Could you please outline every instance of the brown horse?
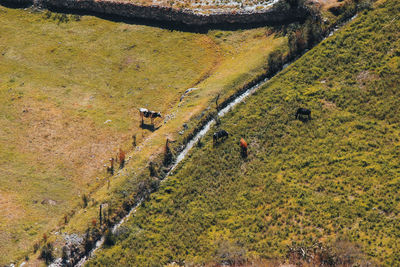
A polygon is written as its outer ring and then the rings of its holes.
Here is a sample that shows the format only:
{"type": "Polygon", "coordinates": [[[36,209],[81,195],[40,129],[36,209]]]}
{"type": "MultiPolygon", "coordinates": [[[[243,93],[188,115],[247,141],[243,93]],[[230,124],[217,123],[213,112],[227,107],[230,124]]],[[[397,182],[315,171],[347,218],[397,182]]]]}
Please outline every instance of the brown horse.
{"type": "Polygon", "coordinates": [[[247,149],[248,145],[246,141],[242,138],[240,140],[241,153],[243,157],[247,157],[247,149]]]}

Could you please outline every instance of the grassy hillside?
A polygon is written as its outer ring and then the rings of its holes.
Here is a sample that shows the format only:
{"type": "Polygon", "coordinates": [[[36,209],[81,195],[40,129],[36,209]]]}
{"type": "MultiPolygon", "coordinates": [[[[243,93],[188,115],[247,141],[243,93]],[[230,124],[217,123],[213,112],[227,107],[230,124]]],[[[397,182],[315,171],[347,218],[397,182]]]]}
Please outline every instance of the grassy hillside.
{"type": "MultiPolygon", "coordinates": [[[[167,30],[153,27],[112,22],[89,16],[79,16],[0,7],[0,231],[0,264],[23,258],[31,252],[34,244],[42,239],[43,234],[56,229],[82,207],[82,196],[95,191],[107,183],[103,165],[122,147],[132,158],[127,168],[142,168],[150,156],[159,152],[167,136],[174,138],[181,129],[182,124],[208,107],[218,92],[223,99],[262,72],[270,50],[285,44],[286,38],[273,36],[267,27],[241,31],[211,31],[205,34],[167,30]],[[147,107],[161,112],[166,120],[156,121],[156,126],[163,126],[153,132],[139,127],[138,107],[147,107]],[[190,87],[199,88],[179,102],[181,95],[190,87]],[[131,137],[133,133],[137,135],[138,148],[133,152],[131,137]]],[[[85,215],[70,224],[71,231],[84,229],[91,220],[94,209],[80,210],[85,215]]],[[[121,175],[111,181],[111,188],[117,188],[126,177],[121,175]]],[[[100,201],[111,192],[105,187],[98,192],[96,200],[100,201]]]]}
{"type": "Polygon", "coordinates": [[[306,247],[318,242],[330,248],[326,254],[337,255],[336,262],[368,262],[395,267],[400,263],[399,245],[400,231],[400,161],[399,157],[400,139],[399,117],[400,43],[400,1],[388,0],[377,5],[375,10],[361,14],[352,22],[303,56],[300,60],[275,77],[244,103],[224,117],[220,126],[232,135],[223,143],[213,147],[211,133],[202,140],[203,146],[197,147],[150,199],[142,205],[115,237],[117,243],[100,251],[87,266],[159,266],[174,262],[181,264],[227,263],[287,257],[288,247],[306,247]],[[312,111],[312,120],[306,123],[293,119],[297,107],[309,107],[312,111]],[[249,155],[245,160],[241,157],[238,143],[241,136],[249,142],[249,155]]]}

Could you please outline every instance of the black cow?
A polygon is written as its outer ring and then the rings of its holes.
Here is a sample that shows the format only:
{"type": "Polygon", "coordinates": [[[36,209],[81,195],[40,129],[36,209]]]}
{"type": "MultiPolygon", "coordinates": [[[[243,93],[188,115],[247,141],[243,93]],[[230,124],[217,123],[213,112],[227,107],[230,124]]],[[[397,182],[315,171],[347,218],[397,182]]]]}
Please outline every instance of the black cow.
{"type": "Polygon", "coordinates": [[[214,133],[213,136],[213,141],[215,145],[217,143],[219,139],[224,139],[229,137],[229,133],[228,132],[224,130],[220,130],[220,131],[214,133]]]}
{"type": "Polygon", "coordinates": [[[304,120],[304,116],[307,116],[306,120],[311,120],[311,110],[304,108],[298,108],[295,115],[295,118],[303,121],[304,120]]]}
{"type": "Polygon", "coordinates": [[[146,118],[150,118],[151,120],[151,124],[153,124],[153,120],[158,117],[162,117],[160,112],[156,112],[152,111],[149,110],[144,108],[140,108],[139,110],[142,121],[142,126],[144,123],[144,117],[146,118]]]}

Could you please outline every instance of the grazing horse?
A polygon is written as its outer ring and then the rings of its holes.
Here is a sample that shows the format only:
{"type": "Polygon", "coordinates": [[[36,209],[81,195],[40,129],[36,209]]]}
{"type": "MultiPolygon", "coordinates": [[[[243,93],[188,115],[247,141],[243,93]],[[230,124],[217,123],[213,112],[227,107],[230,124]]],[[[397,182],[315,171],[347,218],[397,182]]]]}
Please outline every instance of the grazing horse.
{"type": "Polygon", "coordinates": [[[311,120],[311,110],[304,108],[298,108],[297,112],[296,110],[295,118],[300,120],[304,120],[303,117],[303,116],[307,116],[307,119],[310,120],[311,120]]]}
{"type": "Polygon", "coordinates": [[[242,138],[240,140],[241,153],[243,157],[247,157],[247,149],[248,145],[246,141],[242,138]]]}
{"type": "Polygon", "coordinates": [[[213,136],[213,143],[215,144],[217,143],[219,139],[224,139],[229,137],[229,133],[228,132],[224,130],[220,130],[220,131],[214,133],[213,136]]]}
{"type": "Polygon", "coordinates": [[[144,118],[151,118],[151,124],[153,124],[153,120],[158,117],[162,117],[160,112],[149,111],[149,110],[144,108],[140,108],[139,110],[141,119],[142,119],[142,126],[144,123],[144,118]]]}

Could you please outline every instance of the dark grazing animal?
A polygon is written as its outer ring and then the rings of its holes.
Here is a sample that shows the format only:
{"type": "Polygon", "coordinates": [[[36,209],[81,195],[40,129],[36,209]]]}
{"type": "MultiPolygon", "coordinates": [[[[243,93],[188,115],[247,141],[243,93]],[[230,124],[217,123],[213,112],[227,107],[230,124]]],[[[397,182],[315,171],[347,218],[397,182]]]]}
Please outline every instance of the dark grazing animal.
{"type": "Polygon", "coordinates": [[[300,120],[304,120],[304,116],[307,116],[307,119],[305,120],[311,120],[311,110],[304,108],[298,108],[295,115],[295,118],[300,120]]]}
{"type": "Polygon", "coordinates": [[[215,145],[217,143],[219,139],[224,139],[229,137],[229,133],[228,132],[224,130],[220,130],[220,131],[214,133],[213,136],[213,141],[215,145]]]}
{"type": "Polygon", "coordinates": [[[151,111],[147,109],[143,108],[140,108],[139,110],[142,121],[142,126],[144,123],[144,118],[150,118],[151,120],[151,124],[153,124],[153,120],[158,117],[162,117],[160,112],[151,111]]]}

